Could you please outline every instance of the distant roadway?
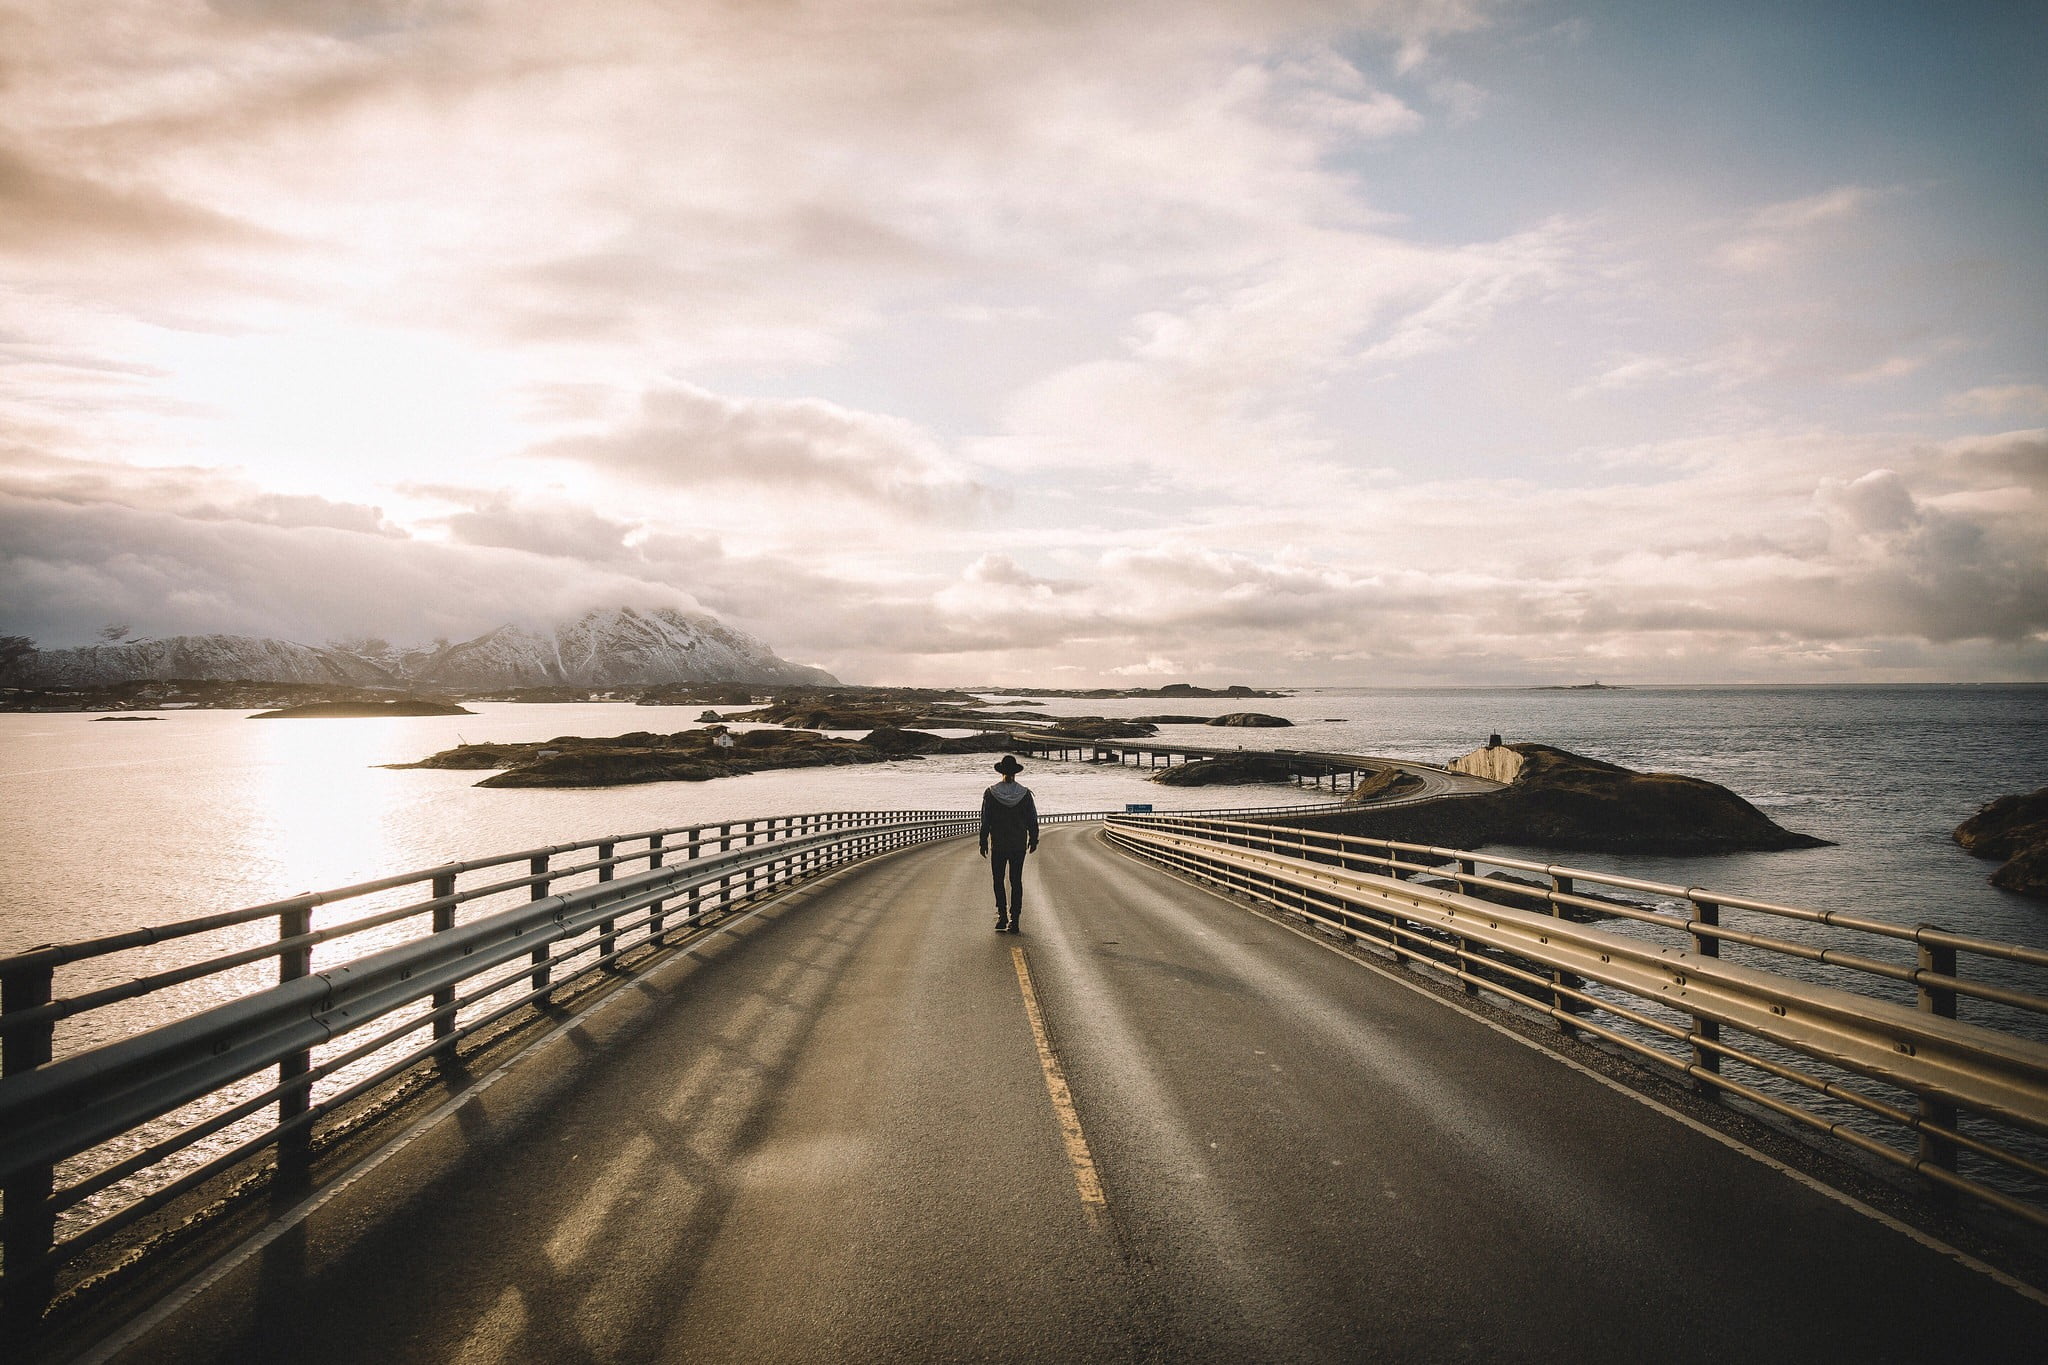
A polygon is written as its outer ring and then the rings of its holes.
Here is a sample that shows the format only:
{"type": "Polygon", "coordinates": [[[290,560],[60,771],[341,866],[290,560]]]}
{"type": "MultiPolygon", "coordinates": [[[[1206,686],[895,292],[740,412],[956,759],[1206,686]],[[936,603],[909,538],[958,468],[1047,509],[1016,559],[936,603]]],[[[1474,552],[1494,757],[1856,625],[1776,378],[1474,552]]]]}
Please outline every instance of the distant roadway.
{"type": "Polygon", "coordinates": [[[1086,825],[1052,828],[1029,868],[1022,936],[994,935],[985,868],[966,839],[921,847],[817,882],[621,988],[610,1003],[176,1312],[120,1358],[139,1362],[934,1361],[2038,1361],[2048,1332],[2041,1302],[1433,995],[1113,851],[1086,825]]]}
{"type": "Polygon", "coordinates": [[[1415,777],[1422,786],[1392,797],[1372,801],[1376,805],[1402,805],[1449,796],[1465,796],[1500,790],[1504,783],[1411,760],[1325,751],[1170,743],[1141,738],[1118,740],[1092,740],[1021,728],[1007,728],[1006,732],[1028,744],[1063,746],[1078,750],[1098,749],[1110,751],[1179,755],[1192,760],[1215,758],[1263,758],[1279,760],[1325,761],[1337,767],[1365,770],[1392,768],[1415,777]]]}

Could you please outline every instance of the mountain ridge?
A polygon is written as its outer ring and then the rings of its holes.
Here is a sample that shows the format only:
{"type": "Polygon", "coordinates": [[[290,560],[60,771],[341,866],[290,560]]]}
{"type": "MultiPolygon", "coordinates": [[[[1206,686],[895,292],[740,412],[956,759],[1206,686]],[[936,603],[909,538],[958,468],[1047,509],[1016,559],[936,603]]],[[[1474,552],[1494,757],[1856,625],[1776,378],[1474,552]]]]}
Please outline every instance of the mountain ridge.
{"type": "Polygon", "coordinates": [[[709,616],[666,608],[620,607],[594,610],[544,630],[507,624],[462,641],[423,647],[394,646],[377,637],[314,646],[272,638],[221,633],[114,642],[48,650],[26,649],[0,666],[0,685],[22,687],[78,687],[160,679],[347,684],[356,686],[479,689],[544,686],[631,686],[693,682],[838,683],[830,673],[782,659],[763,641],[709,616]]]}

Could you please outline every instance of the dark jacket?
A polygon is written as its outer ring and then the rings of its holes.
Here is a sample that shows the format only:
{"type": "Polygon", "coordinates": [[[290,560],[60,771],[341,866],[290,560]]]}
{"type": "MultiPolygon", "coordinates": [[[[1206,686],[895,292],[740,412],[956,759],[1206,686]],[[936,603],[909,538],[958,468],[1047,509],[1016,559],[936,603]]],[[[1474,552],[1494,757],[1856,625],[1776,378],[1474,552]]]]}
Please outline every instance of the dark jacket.
{"type": "Polygon", "coordinates": [[[983,849],[992,847],[999,852],[1014,852],[1035,849],[1038,838],[1038,819],[1033,795],[1025,788],[1023,798],[1014,804],[1005,803],[995,793],[993,786],[984,792],[981,810],[979,837],[983,849]]]}

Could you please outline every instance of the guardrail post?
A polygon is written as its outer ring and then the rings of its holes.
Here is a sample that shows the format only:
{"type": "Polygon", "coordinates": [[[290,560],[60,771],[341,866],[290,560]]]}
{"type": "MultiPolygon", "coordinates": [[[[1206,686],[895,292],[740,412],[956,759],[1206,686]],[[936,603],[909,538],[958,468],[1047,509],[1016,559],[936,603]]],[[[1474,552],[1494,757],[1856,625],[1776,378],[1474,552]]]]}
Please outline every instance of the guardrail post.
{"type": "MultiPolygon", "coordinates": [[[[537,991],[546,989],[551,984],[550,945],[544,943],[532,950],[530,959],[535,968],[530,977],[530,988],[537,991]]],[[[530,900],[539,902],[550,895],[551,879],[547,877],[550,867],[550,855],[544,853],[532,858],[529,865],[530,875],[541,879],[531,883],[530,900]]]]}
{"type": "MultiPolygon", "coordinates": [[[[1702,957],[1716,958],[1720,957],[1720,939],[1716,935],[1700,932],[1700,927],[1713,928],[1720,925],[1720,907],[1718,903],[1689,897],[1694,913],[1688,928],[1694,952],[1702,957]]],[[[1691,1046],[1694,1065],[1716,1075],[1720,1074],[1722,1057],[1719,1052],[1702,1044],[1718,1042],[1721,1036],[1720,1021],[1694,1015],[1694,1029],[1697,1040],[1691,1046]]],[[[1695,1078],[1695,1090],[1703,1096],[1719,1098],[1722,1089],[1703,1078],[1695,1078]]]]}
{"type": "MultiPolygon", "coordinates": [[[[658,946],[663,942],[663,934],[665,899],[657,899],[651,905],[648,926],[648,940],[658,946]]],[[[650,871],[661,868],[664,864],[664,836],[658,832],[649,836],[649,859],[648,866],[650,871]]]]}
{"type": "MultiPolygon", "coordinates": [[[[745,898],[751,900],[757,893],[757,865],[750,861],[747,866],[744,893],[745,898]]],[[[743,847],[752,848],[756,841],[756,820],[745,821],[743,847]]]]}
{"type": "MultiPolygon", "coordinates": [[[[280,1136],[277,1158],[280,1180],[293,1187],[303,1184],[310,1164],[310,1124],[280,1136]]],[[[279,952],[279,984],[309,975],[312,952],[309,944],[279,952]]],[[[277,1116],[280,1127],[304,1114],[310,1106],[311,1083],[284,1091],[278,1099],[277,1116]]],[[[287,940],[311,933],[311,907],[303,907],[279,912],[279,940],[287,940]]],[[[311,1070],[311,1050],[306,1048],[280,1059],[277,1076],[282,1087],[311,1070]]]]}
{"type": "MultiPolygon", "coordinates": [[[[455,922],[455,906],[453,901],[455,878],[454,873],[438,874],[432,879],[431,894],[437,903],[432,912],[432,931],[437,933],[452,929],[455,922]]],[[[432,1024],[432,1034],[437,1039],[450,1037],[457,1027],[454,1012],[450,1010],[446,1013],[437,1013],[432,1024]]],[[[454,1004],[456,991],[453,985],[436,990],[431,997],[433,1010],[440,1011],[454,1004]]]]}
{"type": "MultiPolygon", "coordinates": [[[[693,861],[700,857],[703,831],[703,827],[693,827],[686,832],[688,837],[687,859],[693,861]]],[[[686,917],[693,924],[699,913],[700,888],[693,885],[688,893],[686,917]]]]}
{"type": "MultiPolygon", "coordinates": [[[[50,1252],[54,1239],[55,1217],[49,1203],[54,1187],[54,1167],[45,1164],[16,1172],[4,1186],[5,1209],[0,1212],[0,1251],[4,1251],[6,1275],[0,1286],[5,1295],[5,1317],[19,1331],[38,1322],[54,1291],[54,1267],[36,1264],[50,1252]]],[[[53,1055],[54,1021],[9,1031],[0,1045],[0,1076],[14,1076],[47,1064],[53,1055]]],[[[53,967],[25,967],[0,976],[0,1018],[48,1004],[53,996],[53,967]]]]}
{"type": "MultiPolygon", "coordinates": [[[[1930,985],[1923,981],[1918,983],[1918,1009],[1937,1017],[1953,1019],[1957,1016],[1957,997],[1954,990],[1930,985]]],[[[1922,1131],[1919,1136],[1919,1158],[1924,1163],[1952,1172],[1956,1169],[1957,1149],[1953,1142],[1922,1131]]],[[[1954,977],[1958,967],[1954,948],[1921,943],[1918,952],[1918,967],[1924,973],[1954,977]]],[[[1955,1105],[1923,1095],[1919,1099],[1918,1115],[1922,1121],[1953,1129],[1958,1121],[1955,1105]]],[[[1935,929],[1940,926],[1924,924],[1918,928],[1935,929]]],[[[1936,1186],[1946,1192],[1947,1186],[1936,1186]]]]}
{"type": "MultiPolygon", "coordinates": [[[[1551,974],[1553,987],[1576,990],[1583,989],[1584,981],[1575,974],[1554,968],[1551,974]]],[[[1565,1015],[1584,1008],[1557,989],[1552,990],[1552,1005],[1565,1015]]],[[[1552,873],[1551,878],[1554,895],[1571,895],[1574,891],[1574,881],[1570,878],[1552,873]]],[[[1565,1018],[1553,1017],[1557,1028],[1568,1036],[1576,1037],[1577,1032],[1565,1018]]],[[[1563,905],[1553,898],[1550,902],[1551,917],[1562,919],[1566,918],[1563,905]]]]}
{"type": "MultiPolygon", "coordinates": [[[[600,960],[607,958],[616,948],[616,935],[614,931],[615,919],[607,918],[599,922],[598,952],[600,960]]],[[[598,857],[600,864],[597,875],[598,883],[613,881],[613,868],[610,863],[615,847],[614,843],[606,842],[597,846],[598,857]]],[[[616,969],[616,963],[605,962],[606,971],[616,969]]]]}

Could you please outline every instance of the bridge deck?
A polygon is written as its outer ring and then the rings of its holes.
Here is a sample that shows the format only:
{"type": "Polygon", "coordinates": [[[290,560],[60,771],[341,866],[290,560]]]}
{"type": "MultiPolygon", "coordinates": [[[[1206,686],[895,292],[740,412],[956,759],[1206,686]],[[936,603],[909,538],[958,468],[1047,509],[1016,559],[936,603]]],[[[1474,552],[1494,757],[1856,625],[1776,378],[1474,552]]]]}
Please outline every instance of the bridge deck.
{"type": "Polygon", "coordinates": [[[662,969],[174,1315],[127,1358],[383,1361],[970,1359],[2025,1360],[2048,1335],[2048,1310],[1910,1238],[1441,1003],[1104,848],[1088,826],[1051,830],[1029,873],[1023,936],[992,935],[983,865],[963,840],[914,850],[812,887],[662,969]],[[1106,1198],[1106,1216],[1083,1202],[1055,1114],[1011,953],[1023,945],[1106,1198]]]}

